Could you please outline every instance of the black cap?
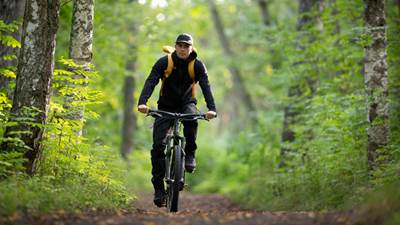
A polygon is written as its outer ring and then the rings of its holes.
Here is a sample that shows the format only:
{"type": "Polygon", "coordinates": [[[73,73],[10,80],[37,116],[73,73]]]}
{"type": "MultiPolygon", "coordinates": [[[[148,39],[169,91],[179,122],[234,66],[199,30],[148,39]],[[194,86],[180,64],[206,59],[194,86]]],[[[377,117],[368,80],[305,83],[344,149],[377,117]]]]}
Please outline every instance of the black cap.
{"type": "Polygon", "coordinates": [[[186,33],[182,33],[184,34],[181,34],[177,37],[176,42],[177,43],[185,43],[189,45],[193,45],[193,41],[192,36],[186,33]]]}

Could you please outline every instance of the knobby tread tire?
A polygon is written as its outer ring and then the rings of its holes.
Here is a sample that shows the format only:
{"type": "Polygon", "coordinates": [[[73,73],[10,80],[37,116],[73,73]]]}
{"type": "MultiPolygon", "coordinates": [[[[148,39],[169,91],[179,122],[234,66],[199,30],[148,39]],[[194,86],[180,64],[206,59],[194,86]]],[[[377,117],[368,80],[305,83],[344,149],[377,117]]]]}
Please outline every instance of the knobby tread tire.
{"type": "Polygon", "coordinates": [[[168,195],[169,195],[169,199],[168,210],[171,212],[176,212],[178,211],[179,199],[179,193],[181,185],[181,181],[183,173],[182,152],[180,148],[180,146],[174,146],[172,170],[171,173],[171,177],[172,177],[174,181],[170,184],[170,189],[168,195]]]}

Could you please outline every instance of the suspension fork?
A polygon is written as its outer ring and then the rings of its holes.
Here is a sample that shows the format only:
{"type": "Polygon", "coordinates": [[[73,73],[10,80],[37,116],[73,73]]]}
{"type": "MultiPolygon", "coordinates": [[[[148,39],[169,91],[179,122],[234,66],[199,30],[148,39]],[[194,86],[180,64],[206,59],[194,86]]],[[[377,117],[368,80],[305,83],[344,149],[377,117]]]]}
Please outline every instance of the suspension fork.
{"type": "Polygon", "coordinates": [[[180,136],[179,134],[180,126],[181,124],[179,119],[176,119],[174,122],[174,128],[173,126],[174,132],[173,130],[174,134],[174,146],[176,146],[177,145],[181,147],[179,149],[181,153],[182,165],[181,171],[182,176],[180,182],[182,182],[182,186],[184,183],[184,175],[185,177],[184,168],[185,159],[186,155],[185,150],[186,141],[184,136],[180,136]]]}
{"type": "Polygon", "coordinates": [[[184,162],[185,158],[185,153],[184,149],[186,143],[185,138],[179,135],[180,124],[178,119],[175,119],[173,125],[170,129],[171,129],[168,133],[166,137],[165,141],[167,145],[166,160],[166,169],[165,178],[168,183],[172,180],[170,176],[171,176],[170,171],[172,161],[172,157],[173,157],[172,151],[174,151],[174,146],[178,145],[180,146],[181,154],[183,162],[184,162]]]}
{"type": "Polygon", "coordinates": [[[171,182],[171,178],[170,169],[172,161],[172,157],[173,145],[173,140],[170,139],[174,138],[171,136],[173,135],[167,134],[166,141],[166,150],[165,167],[165,179],[168,184],[171,182]]]}

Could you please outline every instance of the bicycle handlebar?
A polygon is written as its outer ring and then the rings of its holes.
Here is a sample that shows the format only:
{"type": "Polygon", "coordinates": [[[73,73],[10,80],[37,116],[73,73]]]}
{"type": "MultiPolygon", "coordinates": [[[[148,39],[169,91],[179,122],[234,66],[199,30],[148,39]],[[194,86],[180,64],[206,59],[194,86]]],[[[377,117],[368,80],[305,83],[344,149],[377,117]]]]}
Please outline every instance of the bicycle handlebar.
{"type": "Polygon", "coordinates": [[[159,110],[155,110],[149,109],[147,115],[156,118],[166,118],[171,119],[190,120],[195,120],[199,119],[208,120],[205,113],[174,113],[166,111],[159,110]]]}

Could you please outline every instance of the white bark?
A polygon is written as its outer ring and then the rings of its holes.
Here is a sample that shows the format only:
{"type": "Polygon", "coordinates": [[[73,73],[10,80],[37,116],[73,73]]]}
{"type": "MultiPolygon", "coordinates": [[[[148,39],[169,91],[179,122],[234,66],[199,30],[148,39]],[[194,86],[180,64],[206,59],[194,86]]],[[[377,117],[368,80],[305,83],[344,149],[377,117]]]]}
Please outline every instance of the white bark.
{"type": "MultiPolygon", "coordinates": [[[[70,57],[75,63],[79,65],[83,65],[83,70],[90,71],[89,65],[92,61],[93,28],[94,10],[94,0],[74,0],[73,13],[71,32],[70,41],[70,46],[69,53],[70,57]]],[[[82,121],[84,116],[84,106],[73,109],[69,107],[69,103],[73,101],[73,96],[66,96],[66,102],[65,106],[69,112],[67,116],[69,119],[78,120],[82,121]]],[[[76,131],[77,136],[82,136],[82,128],[76,131]]],[[[74,78],[81,79],[86,77],[81,76],[77,76],[74,78]]]]}
{"type": "Polygon", "coordinates": [[[367,129],[368,141],[368,164],[370,169],[373,170],[377,168],[378,149],[385,147],[388,143],[389,139],[389,121],[388,86],[387,63],[386,58],[387,54],[386,49],[386,32],[385,9],[385,0],[364,0],[365,4],[365,26],[367,34],[369,34],[372,40],[371,44],[365,47],[365,60],[364,69],[365,87],[367,95],[367,104],[369,128],[367,129]]]}
{"type": "Polygon", "coordinates": [[[91,63],[92,59],[92,53],[93,31],[94,7],[94,0],[75,0],[74,2],[73,17],[71,33],[70,44],[70,58],[74,60],[77,64],[86,64],[91,63]]]}

